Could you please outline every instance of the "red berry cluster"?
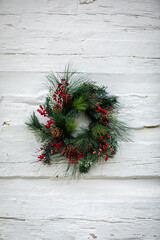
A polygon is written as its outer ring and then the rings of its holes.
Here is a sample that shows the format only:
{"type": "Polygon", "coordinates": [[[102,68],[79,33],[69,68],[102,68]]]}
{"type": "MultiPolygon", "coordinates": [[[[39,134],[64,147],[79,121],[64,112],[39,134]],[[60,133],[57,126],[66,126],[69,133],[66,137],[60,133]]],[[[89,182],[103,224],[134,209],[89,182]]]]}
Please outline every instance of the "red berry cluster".
{"type": "Polygon", "coordinates": [[[70,157],[66,156],[66,158],[70,159],[68,160],[72,162],[72,165],[74,163],[78,164],[78,162],[82,156],[83,155],[85,155],[85,153],[81,153],[79,150],[78,155],[77,157],[79,158],[76,158],[77,151],[75,150],[73,155],[75,156],[68,156],[70,157]]]}
{"type": "MultiPolygon", "coordinates": [[[[40,162],[41,161],[44,159],[45,155],[45,154],[42,153],[42,154],[38,156],[40,162]]],[[[49,164],[50,162],[50,158],[49,158],[46,163],[49,164]]]]}
{"type": "Polygon", "coordinates": [[[48,120],[47,122],[49,123],[45,125],[46,128],[50,128],[51,123],[52,124],[55,124],[57,122],[54,120],[48,120]]]}
{"type": "Polygon", "coordinates": [[[108,160],[108,156],[106,156],[105,159],[106,162],[108,160]]]}
{"type": "Polygon", "coordinates": [[[38,112],[45,117],[48,117],[48,112],[46,112],[46,110],[41,106],[43,105],[39,105],[40,109],[37,109],[38,112]]]}
{"type": "Polygon", "coordinates": [[[104,138],[100,138],[101,144],[99,146],[105,153],[106,151],[106,150],[108,147],[108,145],[105,140],[102,139],[104,138]]]}
{"type": "Polygon", "coordinates": [[[65,102],[66,96],[64,88],[65,85],[69,86],[69,85],[68,81],[67,83],[65,79],[61,79],[61,83],[58,83],[58,87],[55,92],[53,96],[55,101],[56,101],[60,104],[64,104],[65,102]]]}
{"type": "Polygon", "coordinates": [[[38,156],[39,160],[39,161],[43,160],[45,155],[42,153],[42,154],[38,156]]]}
{"type": "Polygon", "coordinates": [[[56,143],[52,142],[54,143],[50,142],[50,146],[53,147],[52,150],[53,155],[55,152],[59,150],[59,147],[60,149],[63,145],[64,144],[60,141],[61,142],[54,144],[56,143]]]}
{"type": "Polygon", "coordinates": [[[101,116],[104,112],[106,115],[107,112],[108,111],[100,107],[96,108],[99,110],[97,111],[101,113],[101,116]]]}
{"type": "Polygon", "coordinates": [[[109,108],[109,111],[113,110],[112,109],[111,105],[109,108]]]}
{"type": "MultiPolygon", "coordinates": [[[[100,139],[101,143],[99,146],[100,150],[106,153],[107,151],[107,149],[111,151],[112,155],[113,154],[113,150],[111,149],[103,138],[105,137],[103,135],[100,139]]],[[[108,160],[108,156],[104,155],[105,159],[106,162],[108,160]]],[[[107,138],[109,138],[109,135],[107,135],[107,138]]],[[[104,132],[107,134],[107,131],[104,132]]]]}

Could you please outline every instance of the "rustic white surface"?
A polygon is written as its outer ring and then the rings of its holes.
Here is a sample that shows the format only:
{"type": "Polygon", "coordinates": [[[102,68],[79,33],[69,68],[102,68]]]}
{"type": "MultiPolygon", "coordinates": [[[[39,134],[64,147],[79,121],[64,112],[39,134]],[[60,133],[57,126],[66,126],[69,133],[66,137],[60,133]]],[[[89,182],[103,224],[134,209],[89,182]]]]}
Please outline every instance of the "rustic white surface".
{"type": "Polygon", "coordinates": [[[0,44],[0,153],[0,240],[65,240],[94,240],[156,240],[160,239],[160,125],[159,102],[160,82],[160,0],[154,0],[38,0],[0,0],[0,29],[1,33],[0,44]],[[133,130],[132,135],[133,142],[127,143],[121,143],[121,147],[115,158],[94,167],[89,174],[76,180],[64,178],[65,165],[58,165],[49,167],[35,161],[39,145],[35,140],[33,134],[27,130],[24,123],[30,112],[43,102],[46,91],[43,84],[48,71],[62,71],[67,61],[71,61],[77,66],[80,72],[86,73],[99,84],[105,84],[111,93],[118,95],[123,107],[120,112],[120,117],[129,123],[133,130]]]}

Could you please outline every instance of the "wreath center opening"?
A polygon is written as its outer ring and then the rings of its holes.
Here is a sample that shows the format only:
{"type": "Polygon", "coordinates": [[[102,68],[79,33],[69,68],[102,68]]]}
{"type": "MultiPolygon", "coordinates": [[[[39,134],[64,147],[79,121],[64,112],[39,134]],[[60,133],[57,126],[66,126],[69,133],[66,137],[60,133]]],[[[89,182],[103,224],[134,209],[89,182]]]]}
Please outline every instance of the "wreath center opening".
{"type": "Polygon", "coordinates": [[[76,131],[71,134],[72,137],[77,137],[83,130],[84,129],[88,129],[89,127],[89,125],[91,121],[88,116],[85,112],[81,112],[79,116],[76,118],[75,123],[77,123],[77,126],[76,131]]]}

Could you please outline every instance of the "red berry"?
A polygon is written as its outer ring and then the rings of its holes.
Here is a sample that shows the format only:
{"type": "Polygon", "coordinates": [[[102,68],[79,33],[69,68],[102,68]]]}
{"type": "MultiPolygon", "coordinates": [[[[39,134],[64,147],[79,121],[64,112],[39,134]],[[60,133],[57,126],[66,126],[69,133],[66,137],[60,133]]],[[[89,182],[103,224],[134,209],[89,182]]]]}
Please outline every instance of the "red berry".
{"type": "Polygon", "coordinates": [[[53,122],[50,120],[49,119],[48,124],[51,124],[53,122]]]}
{"type": "Polygon", "coordinates": [[[51,126],[48,124],[47,123],[45,127],[48,128],[51,126]]]}
{"type": "Polygon", "coordinates": [[[108,156],[106,156],[105,161],[109,160],[108,159],[108,156]]]}

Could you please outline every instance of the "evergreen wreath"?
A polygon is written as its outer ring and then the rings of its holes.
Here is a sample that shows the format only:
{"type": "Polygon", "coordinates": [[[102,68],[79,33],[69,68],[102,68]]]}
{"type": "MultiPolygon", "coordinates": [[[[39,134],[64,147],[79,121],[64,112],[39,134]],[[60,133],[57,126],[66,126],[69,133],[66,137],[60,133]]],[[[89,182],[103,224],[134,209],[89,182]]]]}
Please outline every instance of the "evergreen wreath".
{"type": "Polygon", "coordinates": [[[72,164],[74,174],[78,169],[80,173],[86,173],[90,170],[91,166],[99,160],[106,161],[111,158],[116,154],[118,146],[118,140],[127,140],[126,133],[128,128],[124,122],[117,120],[117,116],[119,105],[118,100],[116,96],[109,95],[105,86],[98,86],[93,82],[89,80],[83,75],[73,70],[71,70],[68,64],[62,76],[59,74],[54,74],[52,73],[47,76],[48,81],[49,93],[46,97],[44,105],[40,105],[37,111],[47,119],[45,124],[41,123],[34,112],[26,123],[29,128],[35,132],[38,139],[42,143],[42,147],[39,149],[43,152],[38,156],[38,160],[46,164],[50,165],[50,164],[61,160],[68,163],[67,171],[68,170],[72,164]],[[75,134],[78,124],[76,120],[82,112],[86,114],[90,120],[90,123],[87,129],[83,129],[75,136],[75,134]]]}

